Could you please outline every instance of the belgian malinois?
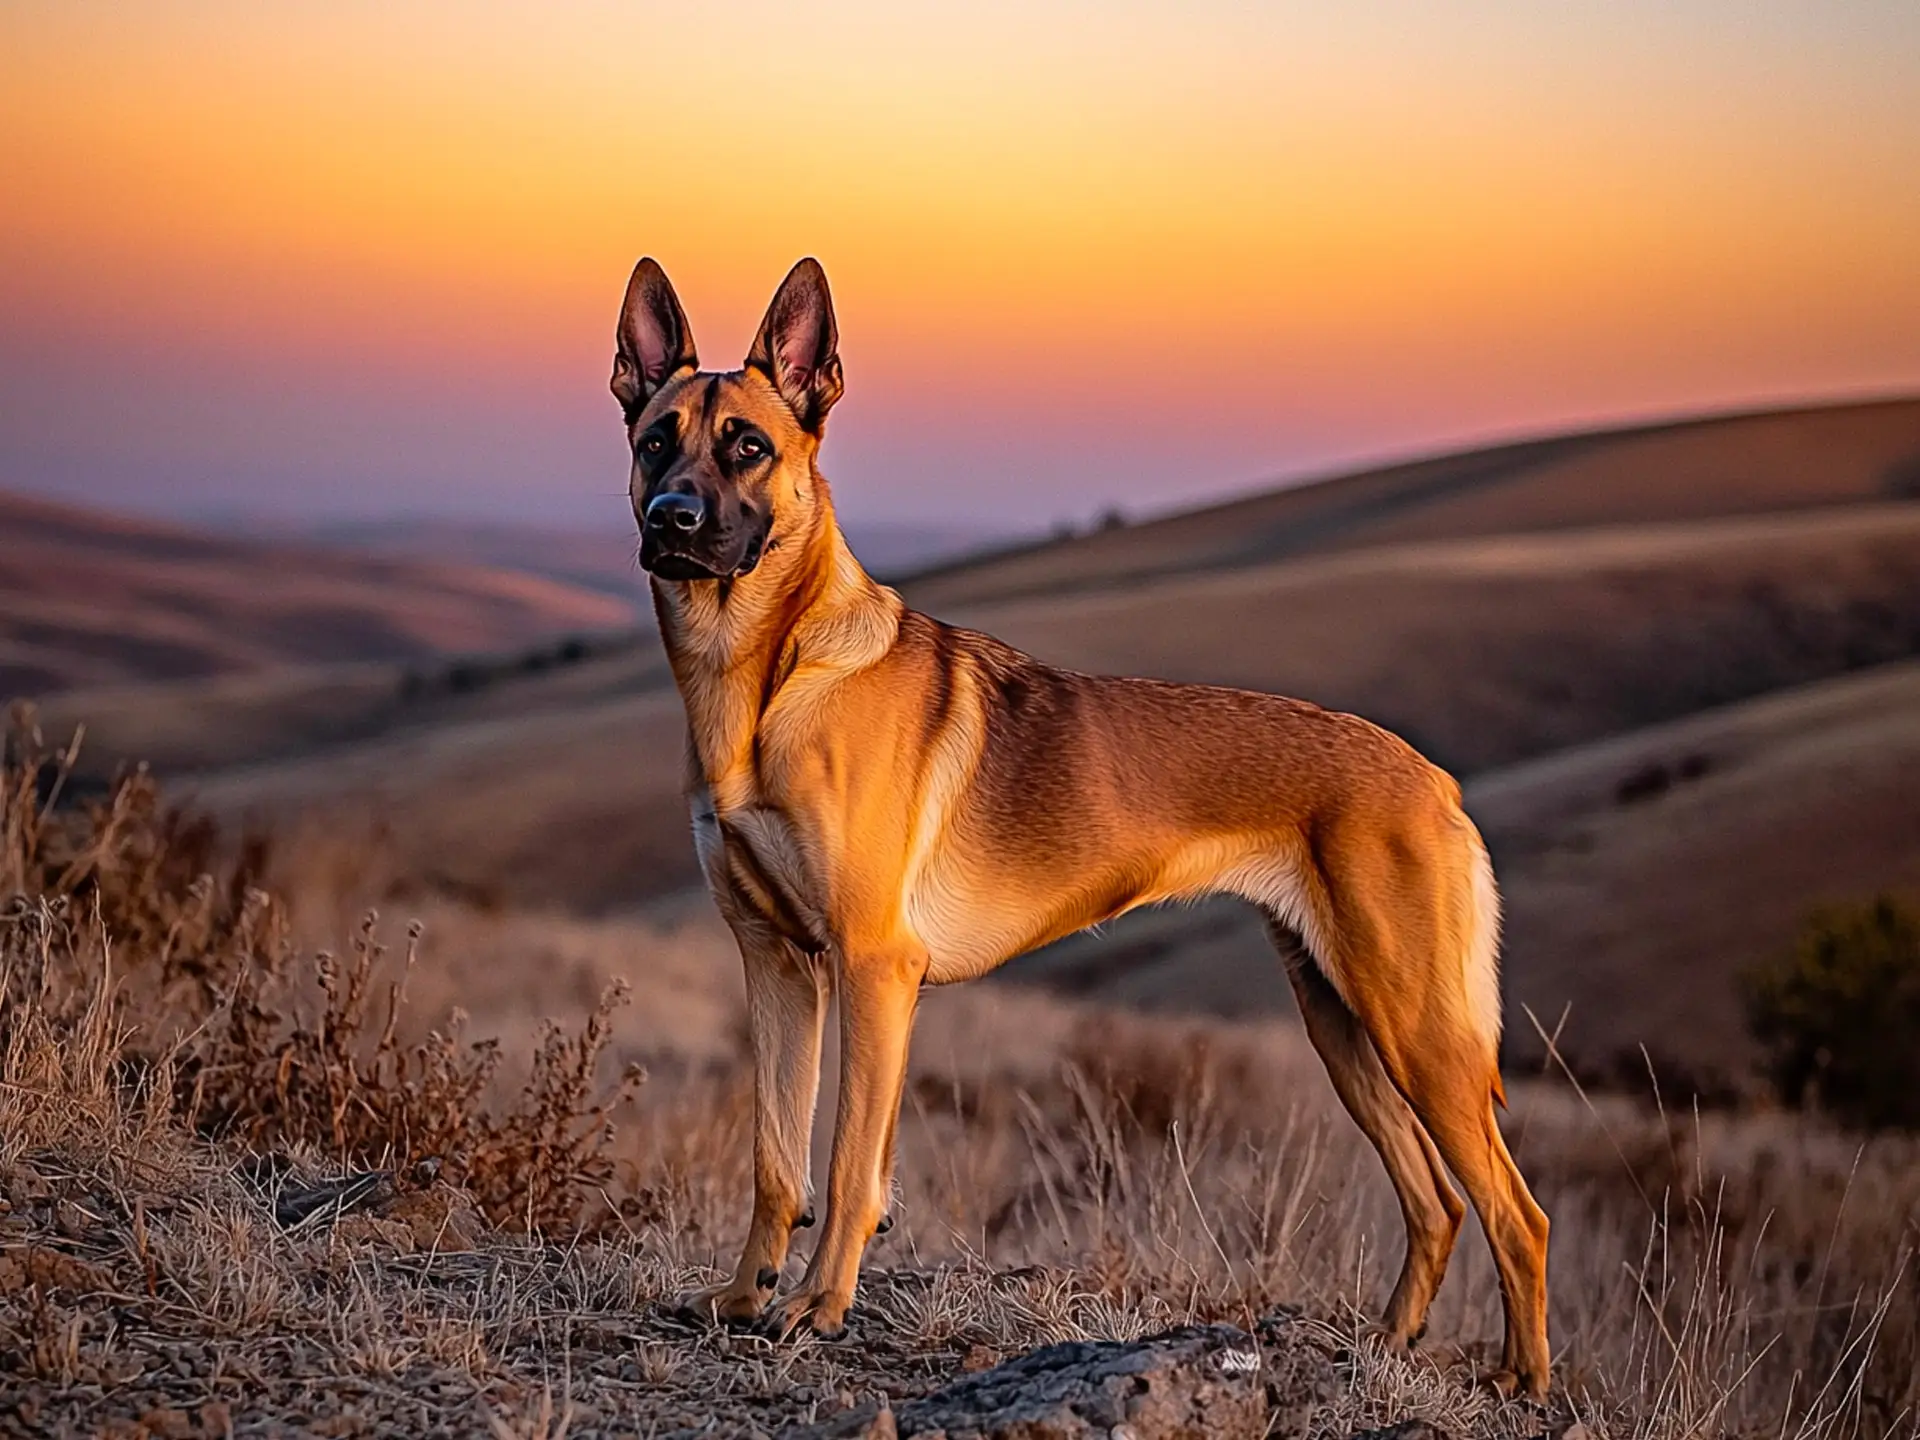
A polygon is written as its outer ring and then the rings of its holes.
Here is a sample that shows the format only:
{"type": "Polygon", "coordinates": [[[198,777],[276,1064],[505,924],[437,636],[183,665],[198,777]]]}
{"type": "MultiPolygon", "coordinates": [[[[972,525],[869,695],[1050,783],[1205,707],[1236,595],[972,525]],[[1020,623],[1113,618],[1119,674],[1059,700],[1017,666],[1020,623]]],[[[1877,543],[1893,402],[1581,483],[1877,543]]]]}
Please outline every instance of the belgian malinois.
{"type": "Polygon", "coordinates": [[[695,844],[711,891],[743,954],[755,1071],[754,1208],[733,1278],[685,1301],[710,1316],[830,1335],[842,1330],[866,1244],[884,1222],[910,1034],[921,987],[975,978],[1023,952],[1143,905],[1222,892],[1246,898],[1266,914],[1314,1043],[1343,1102],[1383,1159],[1405,1215],[1407,1256],[1383,1318],[1390,1335],[1409,1344],[1419,1335],[1464,1217],[1449,1169],[1477,1207],[1497,1264],[1505,1312],[1504,1366],[1491,1383],[1540,1395],[1549,1381],[1545,1276],[1548,1227],[1498,1131],[1498,897],[1487,853],[1452,779],[1396,737],[1359,718],[1268,694],[1067,672],[915,612],[863,570],[842,536],[817,458],[827,415],[844,390],[836,323],[822,267],[802,259],[779,287],[740,370],[701,371],[687,318],[663,270],[642,258],[626,287],[611,388],[623,408],[632,453],[631,498],[663,640],[689,718],[688,780],[695,844]],[[809,1154],[828,988],[837,996],[843,1068],[820,1241],[797,1288],[774,1298],[794,1228],[809,1222],[809,1154]]]}

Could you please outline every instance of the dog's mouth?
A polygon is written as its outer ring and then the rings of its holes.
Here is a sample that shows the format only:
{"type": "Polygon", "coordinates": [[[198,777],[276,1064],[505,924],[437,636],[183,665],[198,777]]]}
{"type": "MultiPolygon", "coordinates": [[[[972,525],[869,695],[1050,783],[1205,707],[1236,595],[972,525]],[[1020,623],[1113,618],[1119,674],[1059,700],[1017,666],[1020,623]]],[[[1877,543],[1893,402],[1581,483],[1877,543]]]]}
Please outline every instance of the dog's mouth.
{"type": "Polygon", "coordinates": [[[751,573],[774,543],[765,531],[758,531],[747,538],[738,559],[730,565],[660,545],[650,536],[643,542],[640,559],[643,568],[661,579],[689,582],[737,579],[751,573]]]}
{"type": "Polygon", "coordinates": [[[642,567],[659,578],[678,581],[698,581],[728,578],[727,573],[716,570],[691,556],[673,553],[662,553],[649,557],[643,554],[642,567]]]}

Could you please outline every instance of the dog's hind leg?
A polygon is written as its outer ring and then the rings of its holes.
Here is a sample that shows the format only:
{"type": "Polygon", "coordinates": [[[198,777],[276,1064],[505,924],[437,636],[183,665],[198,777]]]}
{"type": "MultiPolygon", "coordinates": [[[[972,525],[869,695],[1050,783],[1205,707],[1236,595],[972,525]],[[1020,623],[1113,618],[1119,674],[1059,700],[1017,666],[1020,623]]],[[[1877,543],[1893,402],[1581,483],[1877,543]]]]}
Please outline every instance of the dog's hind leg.
{"type": "Polygon", "coordinates": [[[1403,1054],[1412,1105],[1477,1209],[1495,1259],[1506,1314],[1502,1371],[1487,1378],[1500,1391],[1520,1390],[1536,1397],[1545,1395],[1549,1378],[1546,1273],[1548,1221],[1520,1175],[1497,1125],[1484,1059],[1466,1046],[1433,1046],[1422,1040],[1403,1054]]]}
{"type": "Polygon", "coordinates": [[[1385,1330],[1398,1342],[1411,1345],[1424,1330],[1428,1310],[1442,1280],[1466,1209],[1448,1179],[1433,1142],[1388,1076],[1364,1028],[1282,921],[1270,917],[1269,926],[1286,966],[1310,1038],[1341,1101],[1380,1156],[1395,1189],[1407,1231],[1404,1263],[1383,1317],[1385,1330]]]}
{"type": "Polygon", "coordinates": [[[1494,1255],[1505,1313],[1504,1368],[1488,1380],[1498,1389],[1544,1396],[1549,1381],[1546,1270],[1549,1221],[1529,1191],[1501,1136],[1493,1106],[1499,1094],[1497,981],[1493,971],[1498,918],[1490,868],[1477,834],[1457,809],[1424,826],[1414,819],[1396,833],[1375,826],[1329,827],[1319,851],[1336,946],[1330,975],[1377,1050],[1381,1063],[1473,1203],[1494,1255]]]}
{"type": "Polygon", "coordinates": [[[683,1298],[680,1306],[696,1313],[724,1320],[750,1320],[761,1313],[776,1290],[795,1226],[806,1211],[811,1134],[818,1087],[825,995],[819,962],[753,919],[730,917],[742,951],[754,1069],[754,1205],[748,1236],[731,1280],[683,1298]]]}

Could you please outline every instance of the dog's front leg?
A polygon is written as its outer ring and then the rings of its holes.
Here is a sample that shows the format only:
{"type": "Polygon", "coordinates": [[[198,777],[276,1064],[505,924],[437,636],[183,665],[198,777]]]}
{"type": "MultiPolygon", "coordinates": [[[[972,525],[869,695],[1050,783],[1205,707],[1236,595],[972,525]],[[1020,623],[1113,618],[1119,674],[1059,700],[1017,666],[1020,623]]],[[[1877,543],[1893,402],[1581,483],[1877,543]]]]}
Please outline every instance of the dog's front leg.
{"type": "Polygon", "coordinates": [[[911,1029],[926,962],[924,952],[904,946],[892,953],[868,952],[839,960],[837,974],[841,1043],[841,1079],[822,1237],[798,1289],[772,1304],[763,1323],[768,1330],[785,1337],[804,1325],[825,1337],[841,1333],[854,1296],[863,1250],[885,1214],[889,1164],[904,1082],[911,1029]]]}
{"type": "Polygon", "coordinates": [[[821,962],[751,920],[734,925],[744,963],[755,1088],[754,1161],[754,1206],[749,1232],[732,1279],[682,1298],[682,1308],[725,1321],[758,1317],[775,1292],[794,1228],[806,1209],[811,1135],[818,1084],[825,999],[821,962]]]}

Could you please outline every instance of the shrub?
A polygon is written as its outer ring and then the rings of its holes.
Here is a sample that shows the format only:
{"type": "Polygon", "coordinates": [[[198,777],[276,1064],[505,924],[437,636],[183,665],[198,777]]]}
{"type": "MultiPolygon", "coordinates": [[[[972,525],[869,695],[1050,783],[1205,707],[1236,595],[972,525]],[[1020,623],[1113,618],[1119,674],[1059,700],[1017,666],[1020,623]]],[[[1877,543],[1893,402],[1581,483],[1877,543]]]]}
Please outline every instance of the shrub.
{"type": "Polygon", "coordinates": [[[1808,919],[1792,951],[1748,974],[1745,997],[1750,1031],[1763,1048],[1767,1074],[1783,1102],[1821,1108],[1844,1122],[1869,1128],[1920,1128],[1920,917],[1885,895],[1868,904],[1822,909],[1808,919]]]}
{"type": "Polygon", "coordinates": [[[401,1038],[405,975],[382,985],[384,954],[371,913],[350,940],[347,957],[301,955],[290,942],[281,903],[256,885],[267,855],[263,841],[249,841],[225,861],[212,823],[167,809],[144,768],[121,775],[100,801],[60,806],[75,755],[48,753],[26,709],[15,710],[0,744],[0,1030],[19,1032],[30,1023],[47,1046],[66,1049],[93,1033],[112,1033],[118,1069],[132,1086],[159,1069],[176,1114],[197,1128],[260,1149],[315,1147],[343,1162],[398,1166],[442,1159],[497,1225],[570,1231],[603,1202],[612,1174],[612,1113],[641,1082],[637,1070],[604,1087],[597,1078],[621,992],[611,989],[578,1034],[548,1028],[516,1098],[498,1100],[495,1081],[501,1056],[493,1040],[467,1040],[459,1013],[418,1042],[401,1038]]]}

